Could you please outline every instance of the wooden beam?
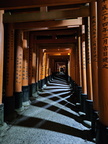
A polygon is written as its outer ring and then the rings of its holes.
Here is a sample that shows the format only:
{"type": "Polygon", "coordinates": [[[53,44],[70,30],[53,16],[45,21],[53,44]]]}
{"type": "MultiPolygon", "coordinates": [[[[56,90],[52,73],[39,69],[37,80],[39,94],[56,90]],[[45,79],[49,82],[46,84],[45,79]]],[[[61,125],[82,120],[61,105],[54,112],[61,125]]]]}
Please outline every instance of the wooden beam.
{"type": "Polygon", "coordinates": [[[77,34],[77,29],[63,29],[65,30],[61,29],[63,30],[52,30],[54,31],[50,30],[47,30],[47,32],[45,31],[38,31],[32,32],[30,33],[36,36],[40,36],[53,35],[68,35],[77,34]]]}
{"type": "Polygon", "coordinates": [[[71,49],[66,49],[64,48],[58,49],[51,48],[49,49],[44,50],[44,52],[67,52],[67,53],[71,52],[71,49]]]}
{"type": "Polygon", "coordinates": [[[54,43],[56,44],[52,44],[46,43],[48,44],[38,44],[39,48],[46,49],[57,48],[55,49],[65,48],[69,48],[73,47],[73,44],[68,44],[70,43],[67,44],[63,43],[65,44],[57,43],[58,44],[54,43]]]}
{"type": "Polygon", "coordinates": [[[49,52],[51,51],[45,53],[50,54],[57,54],[55,53],[60,54],[64,54],[69,55],[67,54],[71,52],[64,52],[62,51],[58,52],[60,51],[54,52],[49,52]]]}
{"type": "Polygon", "coordinates": [[[72,18],[83,17],[87,17],[90,15],[89,11],[89,7],[88,6],[84,6],[84,7],[79,8],[81,9],[74,10],[70,10],[58,11],[42,12],[25,13],[15,14],[5,13],[3,19],[4,23],[10,23],[25,22],[35,21],[48,20],[61,19],[72,18]]]}
{"type": "Polygon", "coordinates": [[[43,44],[51,43],[49,44],[54,43],[76,43],[77,41],[74,37],[73,38],[61,39],[50,39],[52,40],[48,39],[49,40],[45,39],[47,40],[35,40],[34,42],[37,44],[45,43],[43,44]]]}
{"type": "Polygon", "coordinates": [[[24,1],[20,0],[15,0],[17,1],[13,0],[8,0],[8,3],[7,0],[0,0],[0,9],[18,9],[25,8],[38,7],[51,6],[64,5],[73,4],[84,3],[88,3],[92,1],[96,1],[94,0],[22,0],[24,1]]]}
{"type": "Polygon", "coordinates": [[[82,25],[82,19],[70,19],[72,20],[68,19],[70,20],[64,20],[50,21],[35,22],[21,23],[15,23],[14,26],[15,29],[34,29],[35,31],[35,28],[44,28],[48,29],[48,27],[62,27],[67,26],[78,25],[82,25]]]}
{"type": "Polygon", "coordinates": [[[49,58],[54,59],[56,61],[62,61],[63,62],[68,60],[69,58],[70,60],[70,56],[68,55],[49,55],[49,58]]]}

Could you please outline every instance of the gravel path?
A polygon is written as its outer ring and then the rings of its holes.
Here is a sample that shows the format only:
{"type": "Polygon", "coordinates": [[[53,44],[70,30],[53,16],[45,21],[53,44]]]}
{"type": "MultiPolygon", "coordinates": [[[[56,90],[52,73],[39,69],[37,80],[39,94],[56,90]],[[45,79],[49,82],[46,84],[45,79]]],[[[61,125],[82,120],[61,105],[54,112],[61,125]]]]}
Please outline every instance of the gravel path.
{"type": "Polygon", "coordinates": [[[8,129],[2,137],[0,143],[3,144],[94,144],[94,143],[91,138],[90,132],[90,128],[84,125],[83,121],[78,113],[78,110],[74,104],[68,101],[68,99],[71,95],[71,91],[70,87],[65,80],[57,77],[51,81],[42,91],[39,91],[39,96],[36,98],[32,99],[31,105],[24,112],[20,113],[19,117],[15,120],[13,124],[9,125],[8,129]]]}

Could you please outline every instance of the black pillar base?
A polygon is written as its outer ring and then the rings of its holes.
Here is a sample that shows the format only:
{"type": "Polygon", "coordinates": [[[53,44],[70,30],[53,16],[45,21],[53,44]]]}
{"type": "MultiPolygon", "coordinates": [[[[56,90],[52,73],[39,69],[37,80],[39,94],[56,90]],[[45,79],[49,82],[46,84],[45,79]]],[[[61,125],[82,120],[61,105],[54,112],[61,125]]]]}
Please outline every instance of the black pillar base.
{"type": "Polygon", "coordinates": [[[42,88],[42,84],[40,79],[38,82],[38,88],[41,89],[42,88]]]}
{"type": "Polygon", "coordinates": [[[46,76],[43,80],[43,87],[46,83],[46,76]]]}
{"type": "Polygon", "coordinates": [[[91,124],[92,136],[95,137],[96,137],[96,122],[98,118],[98,111],[93,110],[92,113],[92,126],[91,124]]]}
{"type": "Polygon", "coordinates": [[[47,77],[45,77],[45,84],[47,84],[47,77]]]}
{"type": "Polygon", "coordinates": [[[39,89],[39,80],[37,83],[37,92],[39,89]]]}
{"type": "Polygon", "coordinates": [[[48,77],[46,77],[46,84],[48,84],[48,77]]]}
{"type": "Polygon", "coordinates": [[[78,86],[77,97],[77,102],[80,103],[81,103],[81,97],[82,91],[82,87],[78,86]]]}
{"type": "Polygon", "coordinates": [[[23,92],[16,92],[14,93],[15,97],[15,109],[20,109],[22,106],[23,96],[23,92]]]}
{"type": "Polygon", "coordinates": [[[96,132],[96,144],[108,144],[108,126],[103,125],[98,119],[97,123],[96,132]]]}
{"type": "Polygon", "coordinates": [[[4,97],[4,117],[5,121],[11,121],[16,118],[17,115],[15,111],[15,97],[13,96],[9,97],[4,97]]]}
{"type": "Polygon", "coordinates": [[[82,112],[86,113],[86,104],[87,94],[81,94],[81,108],[82,112]]]}
{"type": "Polygon", "coordinates": [[[25,102],[29,101],[29,86],[22,86],[23,96],[23,102],[25,102]]]}
{"type": "Polygon", "coordinates": [[[36,93],[38,89],[38,83],[36,81],[36,93]]]}
{"type": "Polygon", "coordinates": [[[44,79],[42,79],[41,82],[41,89],[43,87],[44,83],[44,79]]]}
{"type": "Polygon", "coordinates": [[[36,92],[36,83],[32,83],[34,84],[31,84],[31,90],[32,94],[36,92]]]}
{"type": "Polygon", "coordinates": [[[0,126],[3,126],[4,124],[4,104],[0,104],[0,126]]]}
{"type": "Polygon", "coordinates": [[[85,103],[86,107],[86,118],[91,121],[92,121],[93,108],[93,101],[92,100],[86,99],[85,103]]]}

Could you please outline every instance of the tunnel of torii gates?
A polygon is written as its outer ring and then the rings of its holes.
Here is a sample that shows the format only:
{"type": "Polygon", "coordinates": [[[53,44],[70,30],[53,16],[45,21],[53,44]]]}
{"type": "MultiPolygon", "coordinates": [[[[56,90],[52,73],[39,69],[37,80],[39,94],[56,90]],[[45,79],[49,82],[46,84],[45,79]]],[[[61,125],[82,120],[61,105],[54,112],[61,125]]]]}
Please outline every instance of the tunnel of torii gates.
{"type": "MultiPolygon", "coordinates": [[[[14,2],[12,0],[7,4],[6,0],[1,0],[0,5],[0,127],[4,127],[3,126],[6,120],[13,119],[15,115],[15,111],[18,112],[22,110],[27,106],[30,105],[30,97],[35,93],[42,88],[44,84],[51,80],[55,72],[59,72],[61,67],[64,67],[68,82],[73,86],[73,92],[72,99],[76,100],[76,103],[81,103],[81,110],[86,113],[87,119],[92,122],[92,130],[96,138],[96,143],[103,144],[108,142],[108,99],[108,0],[98,0],[97,2],[88,0],[83,1],[86,2],[90,2],[87,8],[83,7],[85,12],[83,16],[78,15],[77,18],[58,21],[53,21],[28,22],[21,22],[20,19],[21,16],[16,13],[16,15],[10,15],[5,14],[5,9],[16,9],[25,7],[28,7],[32,5],[29,0],[29,5],[17,5],[23,1],[19,0],[14,6],[14,2]],[[44,26],[47,30],[32,30],[40,27],[43,28],[44,26]],[[47,27],[54,27],[54,30],[48,30],[47,27]],[[72,28],[65,29],[61,28],[67,26],[72,28]],[[15,17],[17,15],[17,18],[16,20],[15,17]]],[[[69,4],[81,2],[80,0],[73,1],[69,0],[69,4]]],[[[42,8],[47,5],[52,5],[47,0],[47,4],[42,3],[42,8]]],[[[36,6],[41,6],[38,0],[33,4],[36,6]]],[[[61,0],[59,4],[66,4],[61,0]]]]}

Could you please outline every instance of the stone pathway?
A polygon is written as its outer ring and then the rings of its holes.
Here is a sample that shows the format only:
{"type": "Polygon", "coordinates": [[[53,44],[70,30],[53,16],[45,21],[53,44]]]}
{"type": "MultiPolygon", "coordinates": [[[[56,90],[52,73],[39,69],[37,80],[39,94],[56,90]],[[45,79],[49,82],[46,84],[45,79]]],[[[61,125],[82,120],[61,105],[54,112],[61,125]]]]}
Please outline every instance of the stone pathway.
{"type": "Polygon", "coordinates": [[[20,116],[15,120],[13,124],[9,125],[9,127],[4,136],[2,136],[0,144],[94,144],[94,143],[91,138],[90,132],[90,128],[84,125],[80,116],[78,113],[78,110],[74,104],[68,101],[68,99],[71,95],[71,91],[70,87],[65,80],[59,77],[55,77],[42,91],[39,91],[39,95],[36,99],[32,100],[31,104],[28,109],[27,108],[24,112],[20,113],[20,116]]]}

